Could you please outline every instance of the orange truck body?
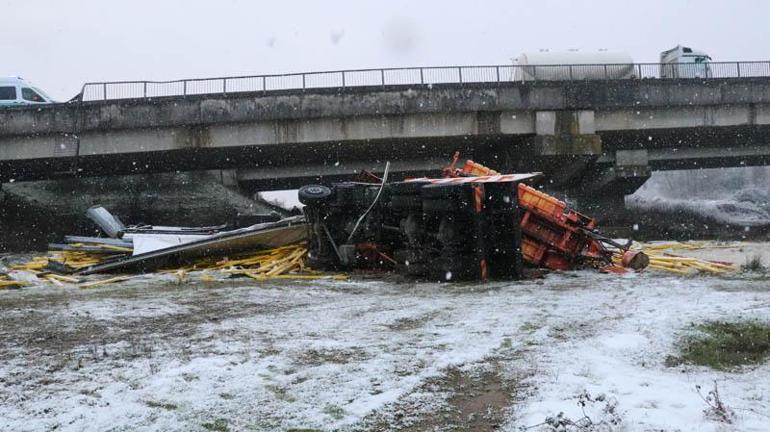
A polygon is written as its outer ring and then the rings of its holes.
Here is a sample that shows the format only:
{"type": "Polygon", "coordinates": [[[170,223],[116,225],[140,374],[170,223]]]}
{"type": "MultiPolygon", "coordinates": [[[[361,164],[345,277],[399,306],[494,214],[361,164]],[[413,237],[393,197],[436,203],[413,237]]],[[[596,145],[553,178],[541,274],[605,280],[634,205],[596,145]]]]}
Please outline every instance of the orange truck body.
{"type": "Polygon", "coordinates": [[[585,232],[595,229],[596,221],[569,208],[566,203],[524,184],[518,184],[519,207],[525,212],[521,215],[522,249],[523,259],[531,264],[557,270],[566,270],[574,267],[579,259],[587,254],[591,257],[599,258],[603,247],[585,232]]]}

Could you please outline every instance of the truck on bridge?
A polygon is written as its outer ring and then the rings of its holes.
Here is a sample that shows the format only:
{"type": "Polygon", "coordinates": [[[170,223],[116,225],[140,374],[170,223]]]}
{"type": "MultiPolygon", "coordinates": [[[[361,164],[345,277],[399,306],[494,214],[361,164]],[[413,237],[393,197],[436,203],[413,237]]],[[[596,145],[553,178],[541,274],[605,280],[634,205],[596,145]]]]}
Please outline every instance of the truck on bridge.
{"type": "Polygon", "coordinates": [[[671,49],[661,52],[660,57],[660,78],[710,78],[712,74],[710,63],[711,57],[703,51],[678,45],[671,49]]]}
{"type": "MultiPolygon", "coordinates": [[[[627,52],[602,50],[594,52],[588,52],[575,50],[561,51],[544,51],[523,53],[513,60],[515,66],[512,70],[511,81],[529,81],[542,80],[546,81],[600,79],[633,79],[642,78],[642,70],[627,52]]],[[[710,64],[711,58],[706,52],[677,44],[674,48],[660,52],[660,78],[708,78],[712,76],[710,64]]]]}

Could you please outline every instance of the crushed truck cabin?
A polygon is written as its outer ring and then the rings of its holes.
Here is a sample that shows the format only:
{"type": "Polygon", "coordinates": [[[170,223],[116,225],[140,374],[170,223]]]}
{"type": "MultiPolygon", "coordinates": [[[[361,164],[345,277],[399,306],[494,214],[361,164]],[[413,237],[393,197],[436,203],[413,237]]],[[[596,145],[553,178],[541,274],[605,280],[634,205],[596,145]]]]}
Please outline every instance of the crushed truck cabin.
{"type": "Polygon", "coordinates": [[[391,183],[387,182],[388,164],[379,182],[372,182],[372,175],[363,176],[367,181],[304,186],[298,191],[300,201],[304,204],[309,231],[309,247],[308,264],[312,267],[327,270],[372,268],[393,270],[406,275],[440,281],[522,278],[525,274],[525,265],[557,270],[591,267],[607,272],[624,272],[628,268],[643,269],[648,261],[642,252],[617,265],[612,261],[614,250],[626,251],[631,244],[622,245],[600,235],[596,229],[596,221],[571,209],[563,202],[528,185],[541,177],[540,173],[502,174],[469,160],[460,168],[455,168],[460,155],[456,153],[451,165],[443,169],[441,178],[417,178],[391,183]]]}

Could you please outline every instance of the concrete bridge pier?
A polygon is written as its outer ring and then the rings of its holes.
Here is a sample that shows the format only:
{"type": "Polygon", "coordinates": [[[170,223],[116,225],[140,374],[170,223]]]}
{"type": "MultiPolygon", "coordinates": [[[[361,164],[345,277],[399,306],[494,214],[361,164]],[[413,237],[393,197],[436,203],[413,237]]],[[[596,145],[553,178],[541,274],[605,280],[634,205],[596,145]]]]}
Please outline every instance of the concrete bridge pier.
{"type": "Polygon", "coordinates": [[[591,194],[597,193],[602,194],[603,191],[611,191],[627,195],[633,193],[647,181],[651,175],[651,169],[648,163],[648,156],[646,150],[617,150],[615,153],[615,163],[611,166],[600,168],[588,175],[581,185],[581,190],[586,193],[591,194]]]}
{"type": "Polygon", "coordinates": [[[602,223],[625,224],[632,220],[625,208],[625,196],[634,193],[651,175],[647,150],[604,150],[601,136],[596,133],[595,113],[591,110],[581,110],[573,111],[563,110],[559,111],[539,111],[535,113],[535,135],[527,139],[522,151],[514,151],[508,154],[509,162],[506,167],[515,172],[542,171],[546,177],[544,186],[546,190],[566,200],[584,213],[596,218],[602,223]],[[614,164],[599,164],[599,160],[609,154],[613,156],[614,164]]]}
{"type": "Polygon", "coordinates": [[[600,229],[620,227],[630,227],[633,223],[633,215],[625,208],[625,194],[619,193],[612,191],[606,191],[602,194],[586,195],[571,195],[567,201],[581,213],[596,219],[599,223],[600,229]]]}
{"type": "Polygon", "coordinates": [[[648,180],[651,175],[651,170],[648,163],[648,155],[646,150],[616,150],[615,155],[615,163],[608,167],[601,167],[597,166],[586,174],[582,181],[568,189],[568,194],[576,200],[581,212],[595,217],[601,222],[619,224],[633,224],[633,216],[625,209],[625,196],[632,194],[648,180]]]}
{"type": "Polygon", "coordinates": [[[561,110],[557,111],[536,111],[535,116],[535,135],[527,139],[521,150],[513,150],[507,155],[509,163],[505,166],[506,170],[514,172],[541,171],[546,175],[544,186],[546,190],[564,199],[584,213],[597,218],[600,222],[625,224],[633,219],[625,209],[625,196],[634,193],[651,175],[647,150],[610,150],[603,148],[602,137],[596,133],[595,113],[591,110],[561,110]],[[599,163],[600,159],[612,156],[613,164],[599,163]]]}
{"type": "Polygon", "coordinates": [[[578,111],[536,111],[535,116],[535,136],[528,139],[524,147],[524,151],[512,156],[517,160],[514,171],[522,172],[531,171],[541,171],[545,173],[551,186],[561,188],[574,183],[585,175],[586,171],[590,169],[602,154],[602,144],[601,137],[597,135],[593,111],[585,110],[578,111]]]}

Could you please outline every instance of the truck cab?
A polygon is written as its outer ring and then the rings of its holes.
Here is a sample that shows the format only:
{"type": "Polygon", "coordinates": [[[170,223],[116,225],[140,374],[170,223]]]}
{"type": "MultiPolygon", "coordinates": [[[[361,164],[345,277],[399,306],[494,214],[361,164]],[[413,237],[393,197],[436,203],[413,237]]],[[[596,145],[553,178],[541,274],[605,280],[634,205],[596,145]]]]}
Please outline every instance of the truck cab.
{"type": "Polygon", "coordinates": [[[37,105],[42,104],[49,104],[54,102],[48,95],[28,82],[19,77],[8,77],[6,78],[0,78],[0,107],[7,106],[37,105]]]}
{"type": "Polygon", "coordinates": [[[710,64],[712,59],[708,54],[702,51],[680,45],[671,49],[661,52],[660,57],[660,78],[708,78],[712,77],[712,72],[710,64]]]}

